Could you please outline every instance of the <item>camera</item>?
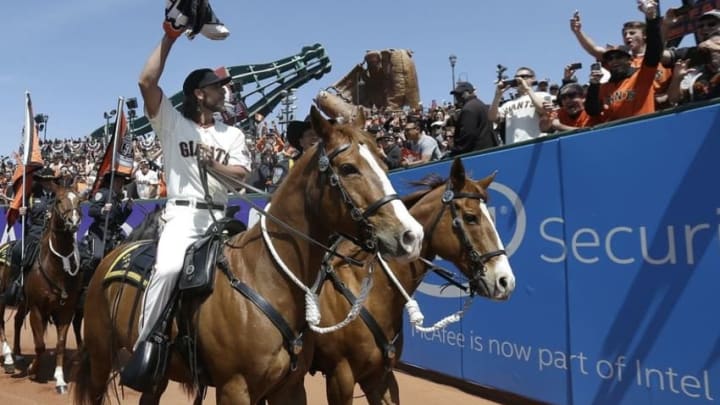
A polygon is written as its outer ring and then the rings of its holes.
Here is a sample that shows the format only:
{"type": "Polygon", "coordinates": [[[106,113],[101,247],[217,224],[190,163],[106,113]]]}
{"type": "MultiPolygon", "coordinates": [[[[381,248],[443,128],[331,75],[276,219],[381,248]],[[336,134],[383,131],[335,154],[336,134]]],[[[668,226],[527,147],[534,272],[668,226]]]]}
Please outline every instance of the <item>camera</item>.
{"type": "MultiPolygon", "coordinates": [[[[517,79],[507,79],[502,81],[503,86],[508,87],[517,87],[518,85],[518,83],[517,79]]],[[[528,85],[533,86],[537,85],[538,82],[536,81],[531,81],[533,82],[529,82],[528,85]]]]}
{"type": "Polygon", "coordinates": [[[601,66],[600,63],[593,63],[591,66],[591,71],[601,70],[601,66]]]}
{"type": "Polygon", "coordinates": [[[571,70],[578,70],[582,68],[582,63],[574,63],[569,66],[570,71],[571,70]]]}

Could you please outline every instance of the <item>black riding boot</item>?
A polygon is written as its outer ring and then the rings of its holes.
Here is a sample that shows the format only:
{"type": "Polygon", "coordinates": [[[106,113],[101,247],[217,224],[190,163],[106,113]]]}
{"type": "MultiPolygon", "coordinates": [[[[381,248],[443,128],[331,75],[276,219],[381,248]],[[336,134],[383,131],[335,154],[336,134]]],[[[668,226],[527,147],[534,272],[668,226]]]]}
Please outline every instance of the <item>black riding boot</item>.
{"type": "Polygon", "coordinates": [[[130,359],[120,372],[121,384],[140,392],[151,392],[160,380],[165,374],[168,359],[170,342],[167,332],[169,330],[177,296],[177,289],[171,297],[162,315],[157,324],[152,327],[152,332],[146,341],[139,342],[130,359]]]}
{"type": "Polygon", "coordinates": [[[137,391],[145,393],[151,392],[164,375],[167,363],[169,351],[169,340],[167,336],[161,333],[154,333],[145,341],[140,342],[137,346],[128,362],[123,368],[120,373],[121,378],[120,381],[121,385],[127,386],[137,391]]]}
{"type": "Polygon", "coordinates": [[[20,267],[13,263],[11,266],[10,282],[4,292],[4,299],[5,305],[10,306],[15,306],[22,302],[23,298],[23,286],[21,282],[21,271],[20,267]]]}

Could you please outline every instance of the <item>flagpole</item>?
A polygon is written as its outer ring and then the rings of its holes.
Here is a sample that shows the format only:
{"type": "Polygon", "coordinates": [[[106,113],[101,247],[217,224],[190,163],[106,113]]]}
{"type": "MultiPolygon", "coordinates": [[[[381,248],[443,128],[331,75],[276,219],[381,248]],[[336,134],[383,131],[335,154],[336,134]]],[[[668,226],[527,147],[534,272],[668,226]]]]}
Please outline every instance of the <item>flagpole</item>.
{"type": "Polygon", "coordinates": [[[20,280],[20,285],[24,285],[24,272],[22,267],[24,263],[25,243],[25,227],[27,212],[26,204],[27,186],[26,176],[27,174],[27,163],[29,163],[31,135],[33,129],[31,125],[34,125],[33,117],[30,111],[30,92],[26,90],[25,95],[25,121],[23,138],[23,162],[22,189],[20,190],[22,193],[22,202],[21,209],[24,208],[25,212],[21,217],[21,247],[20,280]]]}
{"type": "MultiPolygon", "coordinates": [[[[113,186],[115,175],[115,167],[117,151],[117,145],[121,123],[122,112],[124,99],[123,97],[119,97],[116,117],[116,122],[113,139],[112,154],[111,158],[110,175],[109,192],[106,199],[106,205],[111,203],[113,191],[113,186]]],[[[103,251],[105,248],[105,244],[107,240],[107,233],[109,225],[110,209],[106,214],[104,223],[103,236],[103,251]]],[[[104,257],[104,250],[103,255],[104,257]]]]}
{"type": "MultiPolygon", "coordinates": [[[[22,202],[21,209],[25,207],[25,213],[21,217],[21,251],[20,274],[20,286],[24,285],[24,272],[22,267],[24,262],[25,245],[24,235],[25,237],[25,226],[27,210],[26,207],[26,185],[27,187],[26,179],[26,175],[27,165],[23,164],[22,187],[19,191],[22,193],[22,202]]],[[[28,146],[26,143],[25,145],[26,149],[28,146]]]]}

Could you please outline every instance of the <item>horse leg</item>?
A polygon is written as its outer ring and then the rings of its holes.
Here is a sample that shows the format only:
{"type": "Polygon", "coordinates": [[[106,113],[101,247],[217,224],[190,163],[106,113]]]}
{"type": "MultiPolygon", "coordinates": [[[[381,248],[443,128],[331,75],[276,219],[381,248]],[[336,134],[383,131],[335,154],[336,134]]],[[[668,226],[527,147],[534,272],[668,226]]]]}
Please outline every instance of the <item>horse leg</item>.
{"type": "Polygon", "coordinates": [[[168,378],[164,378],[164,379],[160,381],[153,392],[149,393],[143,393],[140,398],[139,405],[157,405],[160,403],[160,399],[162,395],[165,391],[167,387],[169,382],[168,378]]]}
{"type": "Polygon", "coordinates": [[[73,329],[76,341],[77,346],[78,348],[82,347],[82,340],[81,331],[83,316],[83,309],[80,305],[76,310],[72,321],[73,329]]]}
{"type": "Polygon", "coordinates": [[[304,385],[304,374],[299,378],[292,379],[298,381],[289,381],[283,384],[282,388],[276,392],[267,396],[267,404],[272,405],[307,405],[307,397],[304,385]]]}
{"type": "Polygon", "coordinates": [[[35,347],[35,353],[36,355],[27,370],[28,376],[32,379],[36,378],[39,369],[40,359],[46,350],[44,339],[44,336],[47,322],[43,317],[39,308],[35,307],[30,312],[30,321],[35,347]]]}
{"type": "Polygon", "coordinates": [[[217,405],[250,405],[252,404],[246,380],[242,375],[235,375],[223,383],[223,384],[216,387],[216,401],[217,405]]]}
{"type": "Polygon", "coordinates": [[[17,310],[14,317],[14,337],[13,352],[17,359],[22,358],[21,345],[21,331],[24,320],[27,313],[27,304],[23,302],[18,304],[17,310]]]}
{"type": "Polygon", "coordinates": [[[4,357],[3,365],[4,371],[8,374],[12,374],[15,372],[14,361],[11,349],[7,342],[7,339],[5,331],[5,320],[4,316],[5,310],[5,305],[0,298],[0,348],[3,359],[4,357]]]}
{"type": "Polygon", "coordinates": [[[56,354],[56,366],[54,374],[54,377],[56,381],[56,392],[59,394],[66,394],[68,390],[68,385],[64,378],[64,361],[67,335],[73,314],[71,311],[66,311],[55,318],[57,335],[56,354]]]}
{"type": "Polygon", "coordinates": [[[397,405],[400,403],[399,396],[399,389],[393,370],[384,370],[380,376],[372,376],[360,382],[360,385],[363,390],[370,405],[397,405]]]}
{"type": "Polygon", "coordinates": [[[328,404],[333,405],[351,405],[353,402],[353,395],[355,383],[355,378],[351,368],[347,361],[341,361],[332,372],[326,375],[326,392],[328,404]]]}

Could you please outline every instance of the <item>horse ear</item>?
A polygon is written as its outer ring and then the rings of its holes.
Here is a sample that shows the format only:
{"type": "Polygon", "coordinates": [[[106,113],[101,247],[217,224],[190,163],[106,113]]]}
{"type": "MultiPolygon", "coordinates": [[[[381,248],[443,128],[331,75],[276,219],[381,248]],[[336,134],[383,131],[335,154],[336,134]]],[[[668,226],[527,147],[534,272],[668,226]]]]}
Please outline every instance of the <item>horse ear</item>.
{"type": "Polygon", "coordinates": [[[464,186],[466,179],[466,175],[464,166],[461,159],[458,157],[456,157],[453,162],[451,169],[450,177],[454,190],[460,190],[464,186]]]}
{"type": "Polygon", "coordinates": [[[319,137],[327,144],[333,131],[332,124],[325,119],[320,112],[315,106],[311,106],[310,114],[312,127],[319,137]]]}
{"type": "Polygon", "coordinates": [[[362,106],[356,106],[356,111],[353,123],[353,126],[358,129],[363,130],[364,128],[366,119],[364,109],[362,106]]]}
{"type": "Polygon", "coordinates": [[[478,182],[482,188],[486,190],[489,186],[494,180],[498,172],[497,170],[496,170],[488,176],[482,179],[478,182]]]}

